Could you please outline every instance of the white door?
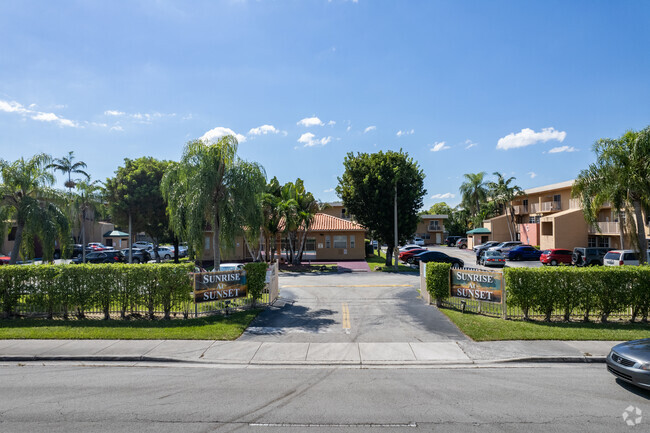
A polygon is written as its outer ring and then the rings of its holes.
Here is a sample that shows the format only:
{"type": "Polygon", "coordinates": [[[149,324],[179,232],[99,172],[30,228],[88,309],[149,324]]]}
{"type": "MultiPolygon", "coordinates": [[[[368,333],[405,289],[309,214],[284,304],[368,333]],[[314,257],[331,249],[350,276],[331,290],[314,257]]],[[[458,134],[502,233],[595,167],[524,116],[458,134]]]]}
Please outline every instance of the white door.
{"type": "Polygon", "coordinates": [[[437,244],[441,244],[441,233],[436,233],[435,242],[437,244]]]}

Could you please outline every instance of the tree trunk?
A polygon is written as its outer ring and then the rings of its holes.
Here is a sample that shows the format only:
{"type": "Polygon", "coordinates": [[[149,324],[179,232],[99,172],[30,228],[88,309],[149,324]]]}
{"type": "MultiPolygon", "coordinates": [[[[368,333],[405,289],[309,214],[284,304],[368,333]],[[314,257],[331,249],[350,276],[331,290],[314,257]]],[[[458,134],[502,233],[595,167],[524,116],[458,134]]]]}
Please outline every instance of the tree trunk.
{"type": "Polygon", "coordinates": [[[647,244],[646,242],[645,227],[642,210],[641,203],[639,200],[634,200],[633,203],[635,213],[637,230],[637,237],[640,251],[639,252],[639,264],[645,264],[647,260],[646,259],[647,244]]]}
{"type": "Polygon", "coordinates": [[[308,227],[306,227],[301,240],[299,242],[299,248],[297,256],[297,260],[298,262],[302,262],[302,258],[307,235],[308,227]]]}
{"type": "Polygon", "coordinates": [[[385,266],[389,267],[392,266],[392,256],[394,247],[390,245],[388,245],[387,248],[387,252],[385,266]]]}
{"type": "Polygon", "coordinates": [[[213,240],[212,238],[213,244],[212,246],[213,250],[213,271],[218,271],[220,268],[220,252],[218,244],[218,240],[220,235],[219,218],[218,214],[216,211],[213,218],[213,240]]]}
{"type": "Polygon", "coordinates": [[[174,244],[174,263],[178,264],[179,262],[179,241],[177,237],[174,237],[173,246],[174,244]]]}
{"type": "Polygon", "coordinates": [[[624,243],[625,235],[625,225],[622,218],[621,217],[620,211],[616,211],[618,212],[618,219],[620,235],[620,247],[621,249],[625,249],[624,243]]]}
{"type": "Polygon", "coordinates": [[[244,234],[243,239],[249,254],[250,255],[252,260],[255,261],[255,256],[254,252],[251,248],[249,243],[245,235],[244,234]]]}
{"type": "Polygon", "coordinates": [[[25,223],[21,221],[17,221],[17,228],[14,242],[9,263],[11,265],[15,264],[19,256],[20,249],[22,241],[24,227],[25,223]]]}

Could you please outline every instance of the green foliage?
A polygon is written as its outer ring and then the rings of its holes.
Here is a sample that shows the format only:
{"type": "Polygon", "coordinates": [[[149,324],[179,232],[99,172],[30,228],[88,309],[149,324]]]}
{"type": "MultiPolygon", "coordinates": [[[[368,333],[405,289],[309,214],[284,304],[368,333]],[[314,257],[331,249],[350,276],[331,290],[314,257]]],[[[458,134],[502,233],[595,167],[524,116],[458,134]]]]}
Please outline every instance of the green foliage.
{"type": "Polygon", "coordinates": [[[246,274],[246,280],[248,287],[248,292],[252,297],[254,302],[261,298],[265,284],[267,268],[268,267],[266,263],[256,262],[258,263],[247,263],[244,267],[246,274]]]}
{"type": "Polygon", "coordinates": [[[125,158],[123,167],[117,169],[113,178],[108,178],[105,183],[106,197],[113,222],[122,227],[128,227],[129,215],[131,215],[133,232],[144,232],[158,242],[168,237],[168,228],[169,224],[166,211],[166,204],[163,198],[160,187],[162,178],[170,164],[170,161],[161,161],[151,157],[142,157],[134,160],[125,158]]]}
{"type": "Polygon", "coordinates": [[[598,312],[602,322],[606,322],[612,313],[619,312],[631,307],[637,314],[647,318],[650,295],[650,267],[645,266],[599,267],[578,268],[561,266],[550,268],[506,268],[504,272],[508,305],[521,308],[526,321],[533,310],[542,313],[548,322],[553,312],[559,310],[567,322],[576,309],[582,310],[587,321],[590,312],[598,312]]]}
{"type": "Polygon", "coordinates": [[[447,263],[442,263],[430,262],[426,264],[426,279],[427,289],[433,298],[435,298],[438,304],[444,299],[447,299],[450,295],[450,276],[451,264],[447,263]]]}
{"type": "Polygon", "coordinates": [[[181,161],[172,165],[162,178],[161,189],[167,204],[167,210],[171,228],[176,236],[187,241],[194,251],[203,252],[206,225],[210,226],[213,233],[212,244],[214,269],[219,269],[221,248],[230,249],[235,246],[235,237],[243,233],[244,227],[258,235],[263,221],[262,216],[261,198],[266,185],[265,172],[259,164],[242,160],[237,155],[238,142],[232,135],[220,138],[216,143],[207,143],[201,140],[195,140],[187,143],[181,161]]]}
{"type": "Polygon", "coordinates": [[[444,202],[440,202],[434,204],[427,210],[419,212],[419,215],[450,215],[453,209],[444,202]]]}
{"type": "MultiPolygon", "coordinates": [[[[348,153],[344,160],[344,173],[338,180],[337,193],[350,213],[370,231],[372,238],[385,242],[389,252],[393,251],[394,243],[394,206],[395,192],[397,187],[398,234],[400,243],[405,242],[416,230],[419,218],[417,212],[422,206],[425,193],[424,182],[425,175],[417,163],[407,153],[390,151],[370,154],[364,153],[348,153]]],[[[391,259],[387,257],[386,265],[391,266],[391,259]]]]}
{"type": "Polygon", "coordinates": [[[123,318],[129,308],[142,302],[148,306],[150,318],[154,318],[154,310],[160,306],[168,319],[172,308],[179,308],[186,312],[189,310],[190,294],[192,287],[189,273],[193,271],[193,263],[179,265],[171,264],[152,264],[137,266],[121,264],[51,265],[25,266],[0,266],[0,306],[7,317],[14,315],[19,301],[36,310],[47,312],[48,318],[60,313],[66,319],[71,307],[75,309],[78,318],[83,318],[90,309],[102,311],[105,319],[109,319],[111,309],[119,308],[123,318]]]}

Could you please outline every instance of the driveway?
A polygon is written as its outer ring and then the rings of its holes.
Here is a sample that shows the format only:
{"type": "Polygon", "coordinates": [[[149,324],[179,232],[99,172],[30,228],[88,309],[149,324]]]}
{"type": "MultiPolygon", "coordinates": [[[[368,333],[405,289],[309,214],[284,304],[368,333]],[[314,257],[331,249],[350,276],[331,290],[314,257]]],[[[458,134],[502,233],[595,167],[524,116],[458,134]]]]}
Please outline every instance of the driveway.
{"type": "Polygon", "coordinates": [[[426,305],[419,297],[419,276],[415,274],[359,273],[310,275],[280,275],[280,298],[275,305],[259,315],[240,339],[244,341],[287,342],[422,342],[455,341],[468,339],[435,307],[426,305]]]}

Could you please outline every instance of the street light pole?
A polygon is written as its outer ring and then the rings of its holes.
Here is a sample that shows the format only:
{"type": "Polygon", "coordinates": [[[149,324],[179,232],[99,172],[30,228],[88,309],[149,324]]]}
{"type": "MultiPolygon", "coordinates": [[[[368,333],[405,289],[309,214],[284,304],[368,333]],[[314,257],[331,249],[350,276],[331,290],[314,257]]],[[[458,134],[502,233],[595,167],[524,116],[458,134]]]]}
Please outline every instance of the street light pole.
{"type": "Polygon", "coordinates": [[[398,228],[397,205],[397,184],[395,184],[394,199],[394,252],[394,258],[395,262],[394,264],[396,271],[398,268],[398,228]]]}

